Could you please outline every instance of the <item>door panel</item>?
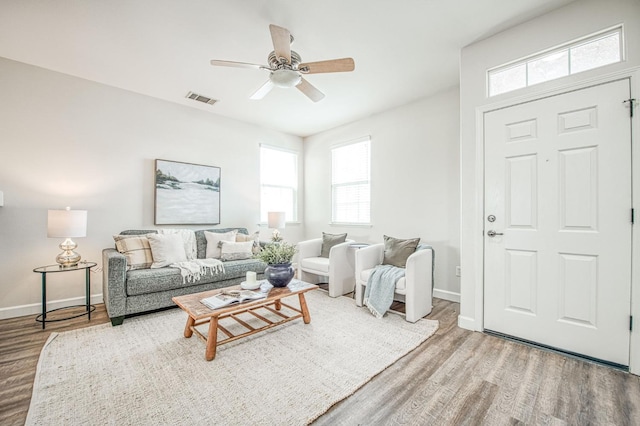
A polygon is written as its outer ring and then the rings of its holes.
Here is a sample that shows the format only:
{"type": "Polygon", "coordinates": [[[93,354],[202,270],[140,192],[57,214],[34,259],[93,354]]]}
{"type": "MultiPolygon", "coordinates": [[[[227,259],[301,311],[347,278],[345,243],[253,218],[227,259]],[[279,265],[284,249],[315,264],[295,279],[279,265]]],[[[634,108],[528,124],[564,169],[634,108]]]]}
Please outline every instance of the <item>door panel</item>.
{"type": "Polygon", "coordinates": [[[559,288],[560,296],[558,317],[560,321],[571,323],[578,326],[585,326],[593,328],[597,326],[596,316],[597,304],[598,275],[597,256],[568,254],[560,253],[560,277],[559,288]]]}
{"type": "Polygon", "coordinates": [[[506,162],[506,185],[507,191],[505,200],[506,204],[506,223],[509,228],[530,229],[535,229],[537,221],[537,156],[533,155],[519,156],[521,157],[508,158],[506,162]]]}
{"type": "Polygon", "coordinates": [[[598,171],[598,152],[596,147],[588,147],[565,150],[559,152],[559,164],[560,210],[561,230],[588,230],[597,231],[598,171]]]}
{"type": "Polygon", "coordinates": [[[537,312],[536,306],[537,302],[537,253],[533,251],[517,250],[506,250],[506,263],[505,267],[506,275],[505,279],[506,285],[506,309],[522,313],[535,315],[537,312]]]}
{"type": "Polygon", "coordinates": [[[631,131],[628,111],[621,102],[630,97],[630,82],[626,79],[510,107],[485,114],[485,323],[484,328],[557,348],[624,365],[629,361],[629,330],[631,271],[631,131]],[[496,215],[494,223],[486,220],[489,215],[496,215]],[[488,234],[489,229],[497,233],[492,238],[488,234]]]}

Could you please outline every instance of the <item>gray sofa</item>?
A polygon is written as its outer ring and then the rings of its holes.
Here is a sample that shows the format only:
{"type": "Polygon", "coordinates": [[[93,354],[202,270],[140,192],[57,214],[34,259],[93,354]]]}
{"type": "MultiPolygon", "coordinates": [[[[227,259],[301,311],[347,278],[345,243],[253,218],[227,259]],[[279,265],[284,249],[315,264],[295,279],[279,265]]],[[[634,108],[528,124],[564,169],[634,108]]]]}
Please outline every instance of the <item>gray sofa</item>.
{"type": "MultiPolygon", "coordinates": [[[[107,248],[102,251],[103,269],[103,296],[109,318],[113,326],[119,325],[123,323],[125,316],[154,310],[175,305],[171,299],[175,296],[194,293],[236,285],[244,281],[247,271],[257,272],[257,279],[263,279],[266,264],[256,259],[237,260],[224,262],[224,273],[216,273],[208,274],[197,281],[184,283],[179,269],[168,267],[152,269],[139,269],[127,271],[126,257],[114,248],[107,248]]],[[[205,258],[206,248],[206,240],[203,229],[195,232],[197,247],[197,259],[205,258]]],[[[238,233],[249,234],[245,228],[218,228],[205,231],[223,233],[236,229],[238,233]]],[[[158,232],[154,230],[127,230],[120,233],[122,235],[139,235],[158,232]]]]}

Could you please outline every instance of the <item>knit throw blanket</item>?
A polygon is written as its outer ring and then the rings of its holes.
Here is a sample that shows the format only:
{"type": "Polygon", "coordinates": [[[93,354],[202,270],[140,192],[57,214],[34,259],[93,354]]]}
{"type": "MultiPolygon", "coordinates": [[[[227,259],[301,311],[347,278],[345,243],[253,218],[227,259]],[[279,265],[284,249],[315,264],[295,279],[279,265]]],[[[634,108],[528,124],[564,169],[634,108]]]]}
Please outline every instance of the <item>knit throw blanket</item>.
{"type": "Polygon", "coordinates": [[[199,281],[203,275],[217,273],[224,273],[224,265],[220,260],[211,258],[205,259],[197,259],[169,264],[170,267],[179,268],[181,272],[183,283],[199,281]]]}
{"type": "Polygon", "coordinates": [[[389,265],[379,265],[374,268],[369,277],[365,291],[364,299],[364,303],[375,317],[382,318],[393,302],[393,298],[396,282],[401,278],[405,276],[405,269],[389,265]]]}
{"type": "Polygon", "coordinates": [[[162,234],[178,234],[182,237],[187,260],[170,264],[169,267],[180,268],[183,283],[199,281],[203,275],[225,272],[223,263],[220,260],[211,258],[203,259],[197,259],[197,248],[195,235],[195,231],[184,229],[161,229],[157,231],[162,234]]]}

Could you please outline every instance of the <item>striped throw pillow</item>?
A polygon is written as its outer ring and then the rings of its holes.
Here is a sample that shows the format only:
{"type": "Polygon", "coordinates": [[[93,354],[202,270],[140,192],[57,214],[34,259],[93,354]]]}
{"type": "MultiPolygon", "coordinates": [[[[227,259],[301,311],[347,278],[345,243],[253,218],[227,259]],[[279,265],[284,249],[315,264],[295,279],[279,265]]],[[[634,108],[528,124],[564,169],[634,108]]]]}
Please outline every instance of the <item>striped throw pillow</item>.
{"type": "Polygon", "coordinates": [[[253,242],[253,246],[252,251],[254,254],[259,253],[261,249],[259,237],[259,231],[257,231],[251,235],[247,235],[239,233],[236,234],[236,242],[244,242],[251,241],[253,242]]]}
{"type": "Polygon", "coordinates": [[[126,257],[127,266],[127,270],[144,269],[150,268],[153,262],[153,258],[149,241],[146,235],[114,235],[113,237],[116,245],[116,249],[126,257]]]}

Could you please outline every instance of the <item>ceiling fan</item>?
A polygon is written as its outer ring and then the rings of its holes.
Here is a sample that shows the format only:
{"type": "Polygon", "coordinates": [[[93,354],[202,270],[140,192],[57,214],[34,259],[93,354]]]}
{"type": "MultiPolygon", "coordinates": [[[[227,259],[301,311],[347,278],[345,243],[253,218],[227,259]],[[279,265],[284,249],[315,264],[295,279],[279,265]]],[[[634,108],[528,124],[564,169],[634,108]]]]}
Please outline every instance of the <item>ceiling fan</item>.
{"type": "Polygon", "coordinates": [[[262,69],[270,71],[269,80],[254,93],[250,98],[256,100],[261,99],[275,87],[288,88],[295,87],[315,103],[321,100],[326,96],[306,80],[302,75],[306,74],[354,71],[355,65],[353,58],[344,58],[314,62],[302,63],[300,55],[296,52],[291,50],[291,44],[294,40],[288,29],[271,24],[269,27],[274,49],[268,56],[268,66],[241,62],[218,60],[210,60],[211,65],[216,66],[262,69]]]}

